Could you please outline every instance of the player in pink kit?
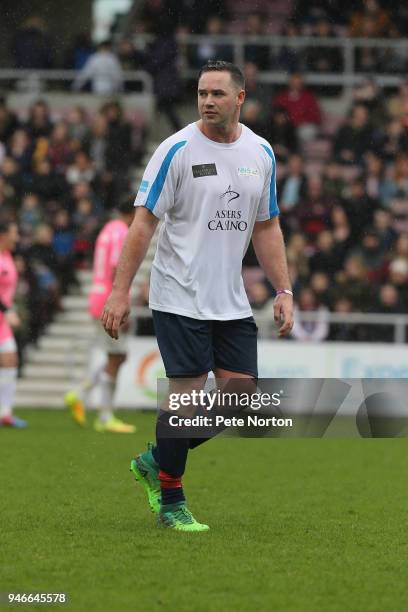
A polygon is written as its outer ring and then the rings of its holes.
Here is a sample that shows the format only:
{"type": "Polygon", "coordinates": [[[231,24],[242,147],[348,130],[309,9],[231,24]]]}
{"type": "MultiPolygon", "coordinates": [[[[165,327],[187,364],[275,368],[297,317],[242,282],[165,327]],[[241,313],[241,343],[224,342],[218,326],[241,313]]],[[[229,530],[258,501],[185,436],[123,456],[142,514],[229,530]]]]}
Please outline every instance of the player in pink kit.
{"type": "Polygon", "coordinates": [[[122,248],[123,243],[134,215],[134,204],[126,202],[118,207],[119,213],[119,218],[108,222],[102,229],[97,238],[94,253],[92,286],[89,297],[89,312],[94,321],[95,331],[98,344],[107,355],[107,361],[91,378],[84,381],[78,391],[70,391],[65,397],[65,402],[76,422],[82,425],[86,423],[85,406],[85,397],[94,388],[98,389],[98,407],[99,414],[94,424],[95,430],[99,432],[131,433],[135,432],[135,427],[116,418],[113,413],[113,399],[119,368],[126,359],[127,349],[127,339],[126,334],[122,335],[119,340],[114,340],[106,335],[100,323],[100,318],[107,298],[111,291],[116,267],[122,248]]]}
{"type": "Polygon", "coordinates": [[[17,223],[9,222],[0,222],[0,427],[25,428],[27,423],[13,415],[13,409],[17,380],[18,356],[16,344],[12,330],[21,324],[17,313],[13,311],[12,307],[18,279],[17,271],[11,254],[15,248],[19,237],[17,223]]]}

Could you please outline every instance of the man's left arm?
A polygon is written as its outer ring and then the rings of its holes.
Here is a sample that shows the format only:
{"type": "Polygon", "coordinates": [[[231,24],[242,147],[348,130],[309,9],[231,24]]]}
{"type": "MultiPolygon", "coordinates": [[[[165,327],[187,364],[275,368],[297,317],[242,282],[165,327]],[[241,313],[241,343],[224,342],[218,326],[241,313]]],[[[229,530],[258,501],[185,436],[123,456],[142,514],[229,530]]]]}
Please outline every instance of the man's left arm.
{"type": "MultiPolygon", "coordinates": [[[[267,277],[277,291],[281,289],[291,290],[291,285],[287,265],[284,242],[278,216],[266,221],[260,221],[255,223],[252,238],[253,246],[259,262],[267,277]]],[[[289,334],[293,326],[293,299],[292,295],[284,293],[279,293],[274,301],[274,318],[277,323],[281,322],[279,329],[279,336],[281,337],[289,334]]]]}

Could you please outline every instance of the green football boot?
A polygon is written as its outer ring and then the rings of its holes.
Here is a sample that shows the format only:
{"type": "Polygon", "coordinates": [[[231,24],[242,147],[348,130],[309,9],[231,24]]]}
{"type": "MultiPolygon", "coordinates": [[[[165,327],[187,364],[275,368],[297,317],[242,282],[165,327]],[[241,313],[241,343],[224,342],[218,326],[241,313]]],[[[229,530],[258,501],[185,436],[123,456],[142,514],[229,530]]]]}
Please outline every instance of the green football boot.
{"type": "Polygon", "coordinates": [[[131,460],[130,469],[134,475],[136,480],[142,484],[147,494],[150,507],[153,513],[158,514],[160,510],[160,500],[161,496],[160,483],[158,476],[159,472],[159,467],[152,454],[153,443],[148,443],[148,449],[146,452],[139,454],[136,458],[131,460]]]}
{"type": "Polygon", "coordinates": [[[173,529],[177,531],[192,532],[201,532],[209,530],[209,525],[198,523],[184,503],[180,504],[166,505],[161,508],[158,517],[158,526],[161,527],[173,529]]]}

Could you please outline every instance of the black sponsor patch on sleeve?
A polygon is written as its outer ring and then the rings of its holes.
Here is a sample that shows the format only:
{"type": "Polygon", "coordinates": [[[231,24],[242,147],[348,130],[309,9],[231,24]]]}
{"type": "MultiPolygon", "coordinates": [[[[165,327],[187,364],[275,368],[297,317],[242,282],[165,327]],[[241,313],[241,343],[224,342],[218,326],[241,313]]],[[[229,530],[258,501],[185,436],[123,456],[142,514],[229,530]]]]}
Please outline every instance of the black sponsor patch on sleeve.
{"type": "Polygon", "coordinates": [[[192,168],[193,176],[194,178],[210,176],[215,175],[217,175],[216,163],[209,163],[211,164],[207,164],[193,165],[192,168]]]}

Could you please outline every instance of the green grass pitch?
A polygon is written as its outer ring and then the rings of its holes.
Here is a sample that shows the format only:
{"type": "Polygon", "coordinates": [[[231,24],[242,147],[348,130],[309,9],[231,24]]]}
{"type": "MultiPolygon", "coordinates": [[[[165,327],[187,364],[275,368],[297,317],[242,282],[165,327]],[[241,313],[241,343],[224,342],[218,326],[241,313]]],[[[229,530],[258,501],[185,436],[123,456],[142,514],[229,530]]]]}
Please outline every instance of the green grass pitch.
{"type": "Polygon", "coordinates": [[[142,489],[133,481],[128,462],[153,437],[154,415],[130,413],[125,416],[139,426],[137,435],[110,435],[77,428],[65,413],[46,411],[18,411],[31,425],[26,431],[0,430],[0,592],[67,592],[70,602],[66,610],[156,612],[255,611],[393,612],[407,609],[408,439],[379,440],[355,439],[217,439],[192,452],[184,484],[190,508],[198,519],[211,525],[210,533],[186,534],[157,530],[142,489]]]}

